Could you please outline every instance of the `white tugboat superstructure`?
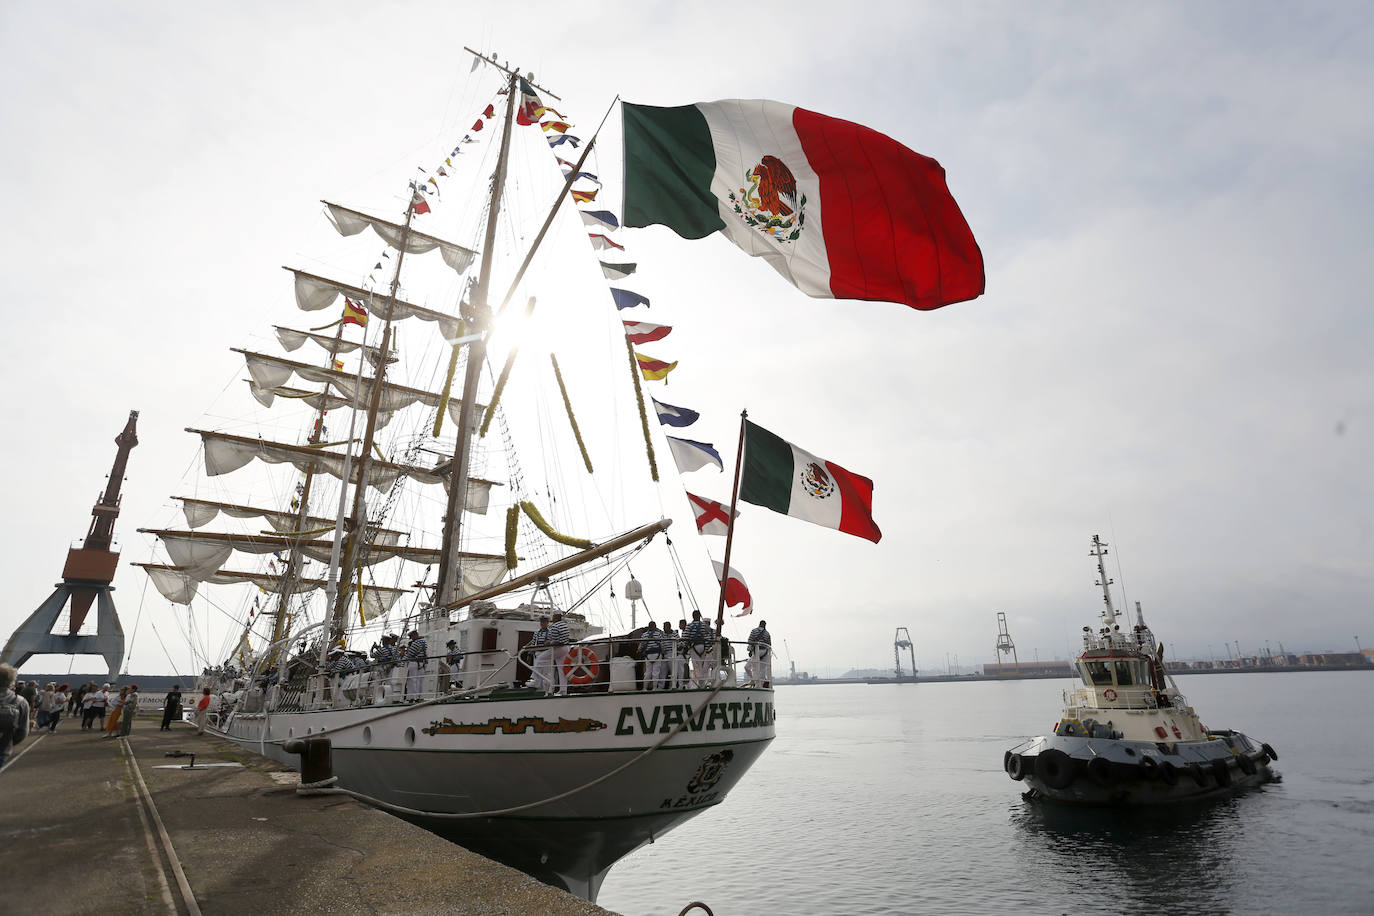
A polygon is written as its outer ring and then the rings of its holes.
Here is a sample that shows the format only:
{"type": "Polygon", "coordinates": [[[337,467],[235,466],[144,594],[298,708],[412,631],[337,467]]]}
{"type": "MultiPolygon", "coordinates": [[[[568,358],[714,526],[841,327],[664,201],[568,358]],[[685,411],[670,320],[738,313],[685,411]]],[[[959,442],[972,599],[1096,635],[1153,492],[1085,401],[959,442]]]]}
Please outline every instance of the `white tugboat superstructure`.
{"type": "Polygon", "coordinates": [[[1032,787],[1029,795],[1070,803],[1105,805],[1146,805],[1215,796],[1262,783],[1274,778],[1269,763],[1278,756],[1268,744],[1261,744],[1238,732],[1206,728],[1163,664],[1163,646],[1146,625],[1138,601],[1135,626],[1124,633],[1118,621],[1122,614],[1114,607],[1104,561],[1108,546],[1095,534],[1092,543],[1104,604],[1099,628],[1083,627],[1083,650],[1074,664],[1084,686],[1065,694],[1062,715],[1052,734],[1031,739],[1005,752],[1004,767],[1009,776],[1032,787]]]}

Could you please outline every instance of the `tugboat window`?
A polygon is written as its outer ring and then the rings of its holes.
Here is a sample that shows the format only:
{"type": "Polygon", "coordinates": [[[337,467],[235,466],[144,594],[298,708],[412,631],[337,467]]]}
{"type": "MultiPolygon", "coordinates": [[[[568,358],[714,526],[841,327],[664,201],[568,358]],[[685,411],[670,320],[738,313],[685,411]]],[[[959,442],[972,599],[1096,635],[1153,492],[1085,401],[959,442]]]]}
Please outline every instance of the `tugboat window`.
{"type": "Polygon", "coordinates": [[[1124,661],[1116,661],[1116,668],[1117,682],[1118,686],[1130,686],[1135,683],[1133,676],[1131,663],[1124,661]]]}
{"type": "Polygon", "coordinates": [[[1108,662],[1096,661],[1085,661],[1083,665],[1088,679],[1095,685],[1110,685],[1112,681],[1111,670],[1108,662]]]}

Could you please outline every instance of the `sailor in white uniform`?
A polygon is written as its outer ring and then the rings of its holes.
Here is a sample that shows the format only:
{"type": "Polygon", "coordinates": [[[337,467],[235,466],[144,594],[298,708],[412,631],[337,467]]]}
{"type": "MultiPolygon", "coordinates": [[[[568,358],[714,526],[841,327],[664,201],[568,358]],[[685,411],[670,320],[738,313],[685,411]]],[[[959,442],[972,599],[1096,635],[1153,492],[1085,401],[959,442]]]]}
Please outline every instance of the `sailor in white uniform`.
{"type": "Polygon", "coordinates": [[[658,629],[655,621],[650,621],[641,636],[641,644],[645,658],[645,671],[643,683],[643,690],[653,690],[659,688],[664,677],[665,663],[663,659],[664,644],[663,643],[664,633],[658,629]]]}

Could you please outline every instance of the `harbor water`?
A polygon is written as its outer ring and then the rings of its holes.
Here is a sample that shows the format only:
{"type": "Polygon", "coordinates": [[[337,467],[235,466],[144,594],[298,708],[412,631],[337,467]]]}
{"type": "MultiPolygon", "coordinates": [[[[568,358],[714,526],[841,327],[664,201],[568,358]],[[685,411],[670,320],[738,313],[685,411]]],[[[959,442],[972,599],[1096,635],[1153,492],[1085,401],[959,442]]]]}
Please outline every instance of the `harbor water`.
{"type": "Polygon", "coordinates": [[[1057,720],[1066,679],[894,685],[780,686],[777,691],[778,738],[728,800],[618,863],[605,881],[597,903],[627,916],[677,913],[691,900],[705,901],[718,916],[734,914],[1213,913],[1368,913],[1374,910],[1374,671],[1194,675],[1178,678],[1179,686],[1209,728],[1234,728],[1275,747],[1281,781],[1236,797],[1196,807],[1149,811],[1067,809],[1020,797],[1025,784],[1014,782],[1002,770],[1003,751],[1025,737],[1047,732],[1057,720]]]}

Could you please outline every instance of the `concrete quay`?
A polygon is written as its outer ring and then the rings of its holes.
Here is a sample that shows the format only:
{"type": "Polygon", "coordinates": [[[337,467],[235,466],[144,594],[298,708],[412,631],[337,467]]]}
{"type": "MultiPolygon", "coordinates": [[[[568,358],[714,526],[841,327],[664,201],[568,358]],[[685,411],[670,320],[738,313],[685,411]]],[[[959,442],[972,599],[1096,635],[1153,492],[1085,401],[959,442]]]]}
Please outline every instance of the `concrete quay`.
{"type": "Polygon", "coordinates": [[[129,739],[102,739],[96,731],[81,732],[79,720],[63,718],[56,733],[36,732],[15,749],[0,776],[0,840],[12,866],[0,910],[16,913],[70,914],[177,914],[426,914],[604,914],[610,912],[449,842],[397,818],[343,796],[296,796],[297,773],[178,722],[170,732],[159,732],[160,717],[140,716],[129,739]],[[194,770],[183,769],[189,760],[164,756],[176,750],[196,754],[194,770]]]}

